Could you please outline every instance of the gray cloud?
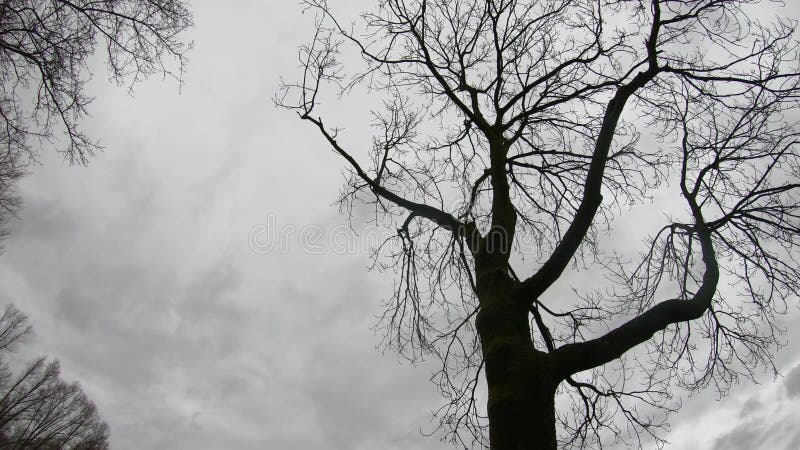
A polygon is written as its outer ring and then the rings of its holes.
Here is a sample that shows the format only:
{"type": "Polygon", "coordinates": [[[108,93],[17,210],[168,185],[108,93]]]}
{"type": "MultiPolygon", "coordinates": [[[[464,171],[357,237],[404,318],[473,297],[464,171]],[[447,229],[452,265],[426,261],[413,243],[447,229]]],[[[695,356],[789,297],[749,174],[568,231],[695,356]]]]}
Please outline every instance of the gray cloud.
{"type": "Polygon", "coordinates": [[[800,448],[800,431],[795,431],[793,436],[791,440],[785,448],[785,450],[795,450],[799,448],[800,448]]]}
{"type": "MultiPolygon", "coordinates": [[[[800,421],[800,411],[792,399],[798,394],[793,391],[800,365],[795,365],[780,384],[776,383],[761,390],[746,389],[740,397],[747,398],[742,402],[738,418],[723,422],[724,430],[716,436],[711,449],[716,450],[760,449],[767,450],[778,449],[795,450],[800,442],[800,432],[795,425],[800,421]]],[[[724,408],[720,412],[710,414],[717,417],[724,417],[724,408]]]]}
{"type": "Polygon", "coordinates": [[[798,439],[798,433],[796,429],[797,415],[790,415],[771,416],[745,421],[716,439],[712,450],[748,450],[797,449],[793,445],[798,439]]]}
{"type": "Polygon", "coordinates": [[[756,420],[747,422],[718,438],[713,448],[715,450],[736,450],[757,449],[762,442],[763,436],[762,436],[765,425],[762,420],[756,420]]]}
{"type": "Polygon", "coordinates": [[[764,407],[764,405],[758,398],[751,397],[746,401],[742,407],[739,415],[743,418],[754,415],[764,407]]]}
{"type": "Polygon", "coordinates": [[[794,398],[800,396],[800,363],[788,372],[786,376],[784,381],[787,393],[790,398],[794,398]]]}

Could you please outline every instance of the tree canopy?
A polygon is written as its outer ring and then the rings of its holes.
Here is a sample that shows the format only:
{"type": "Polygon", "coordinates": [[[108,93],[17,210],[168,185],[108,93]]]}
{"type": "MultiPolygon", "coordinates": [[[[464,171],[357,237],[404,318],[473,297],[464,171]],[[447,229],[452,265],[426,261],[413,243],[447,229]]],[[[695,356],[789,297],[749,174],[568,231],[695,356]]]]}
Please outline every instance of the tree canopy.
{"type": "Polygon", "coordinates": [[[758,0],[437,1],[386,0],[351,24],[341,20],[324,0],[303,2],[316,18],[316,34],[300,51],[302,77],[284,83],[275,102],[298,113],[344,161],[349,172],[340,200],[346,208],[358,201],[374,206],[375,220],[398,232],[376,250],[376,266],[395,270],[398,280],[380,321],[387,343],[411,359],[432,354],[442,362],[434,378],[447,402],[437,414],[444,437],[461,446],[488,445],[498,449],[601,446],[622,439],[630,445],[642,445],[643,437],[662,444],[667,415],[680,405],[671,392],[678,386],[692,390],[713,387],[723,393],[742,377],[753,378],[761,369],[774,370],[772,355],[781,342],[777,318],[800,289],[797,239],[800,234],[800,158],[796,109],[800,98],[800,53],[794,20],[783,17],[764,18],[758,0]],[[384,103],[373,111],[372,142],[359,141],[340,127],[344,119],[328,106],[339,96],[364,88],[384,103]],[[624,236],[640,235],[640,249],[615,246],[606,239],[624,218],[657,200],[656,211],[625,226],[624,236]],[[568,275],[585,279],[570,292],[556,285],[568,275]],[[540,399],[557,395],[558,405],[540,399]]]}

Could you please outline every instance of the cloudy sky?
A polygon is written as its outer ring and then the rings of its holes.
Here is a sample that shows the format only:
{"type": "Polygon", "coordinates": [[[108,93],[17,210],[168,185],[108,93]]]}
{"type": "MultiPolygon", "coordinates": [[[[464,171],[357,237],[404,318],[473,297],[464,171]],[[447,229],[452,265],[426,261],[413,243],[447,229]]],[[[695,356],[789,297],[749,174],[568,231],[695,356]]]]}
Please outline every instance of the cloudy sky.
{"type": "MultiPolygon", "coordinates": [[[[41,163],[19,186],[25,206],[0,258],[0,301],[14,303],[29,316],[37,334],[24,351],[59,358],[66,379],[79,380],[110,425],[113,449],[435,449],[443,444],[419,434],[431,428],[429,412],[441,405],[425,365],[415,367],[375,350],[379,340],[370,330],[393,275],[367,271],[368,257],[362,253],[339,254],[324,245],[321,252],[303,252],[296,233],[288,236],[285,247],[255,252],[251,245],[254,229],[317,226],[324,232],[341,230],[347,219],[334,204],[342,179],[342,164],[294,114],[273,108],[271,100],[282,74],[296,73],[296,46],[308,38],[311,22],[297,4],[238,0],[234,9],[229,2],[195,1],[196,28],[190,33],[196,44],[181,94],[173,83],[154,80],[139,85],[133,98],[124,89],[108,84],[100,67],[88,91],[97,98],[83,127],[107,146],[87,167],[69,167],[56,152],[41,154],[41,163]]],[[[786,346],[776,358],[784,377],[761,376],[762,384],[741,383],[721,402],[711,393],[684,399],[684,408],[673,420],[670,449],[800,449],[800,444],[800,347],[800,316],[793,307],[786,319],[786,346]]],[[[343,106],[348,115],[367,115],[353,100],[343,106]]]]}

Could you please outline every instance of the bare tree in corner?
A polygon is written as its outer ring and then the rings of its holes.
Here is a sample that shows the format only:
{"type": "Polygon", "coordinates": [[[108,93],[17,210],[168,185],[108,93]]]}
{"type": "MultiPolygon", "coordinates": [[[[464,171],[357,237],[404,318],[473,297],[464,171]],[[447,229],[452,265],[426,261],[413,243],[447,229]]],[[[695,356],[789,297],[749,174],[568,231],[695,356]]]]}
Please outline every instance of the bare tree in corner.
{"type": "Polygon", "coordinates": [[[59,363],[40,358],[28,364],[17,374],[12,374],[5,356],[31,332],[26,316],[12,306],[7,306],[0,318],[0,448],[12,450],[37,449],[68,450],[104,450],[108,448],[108,427],[100,418],[93,403],[82,390],[78,383],[68,384],[60,379],[59,363]]]}
{"type": "Polygon", "coordinates": [[[184,0],[7,0],[0,2],[0,233],[6,233],[2,224],[19,209],[19,199],[14,193],[14,185],[44,146],[57,146],[70,162],[85,164],[100,147],[99,141],[83,132],[79,124],[87,115],[87,107],[93,98],[84,90],[92,75],[88,60],[96,51],[102,54],[113,82],[131,87],[144,78],[154,75],[175,78],[180,83],[190,44],[181,40],[182,33],[192,25],[192,16],[184,0]]]}

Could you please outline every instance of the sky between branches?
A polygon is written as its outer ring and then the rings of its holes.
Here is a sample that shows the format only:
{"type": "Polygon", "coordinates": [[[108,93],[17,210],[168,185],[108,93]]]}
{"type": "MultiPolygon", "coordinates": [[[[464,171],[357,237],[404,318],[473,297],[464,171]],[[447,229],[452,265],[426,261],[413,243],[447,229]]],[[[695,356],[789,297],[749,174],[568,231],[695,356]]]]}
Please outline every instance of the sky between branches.
{"type": "MultiPolygon", "coordinates": [[[[133,99],[123,89],[109,84],[101,66],[87,92],[95,97],[85,129],[107,147],[86,167],[68,167],[57,153],[46,151],[19,188],[25,205],[0,258],[0,302],[13,302],[29,316],[37,337],[24,351],[60,358],[65,379],[80,381],[110,426],[113,449],[315,448],[320,449],[439,449],[443,445],[418,433],[433,429],[428,413],[441,404],[425,366],[414,368],[374,349],[379,340],[369,329],[392,282],[392,273],[367,272],[368,256],[363,253],[336,254],[329,246],[319,254],[304,252],[296,232],[288,237],[286,251],[256,252],[248,241],[254,227],[271,222],[278,227],[315,225],[329,236],[348,220],[332,205],[342,182],[342,163],[303,122],[270,102],[281,76],[297,73],[296,46],[308,39],[314,22],[295,3],[237,2],[236,7],[206,0],[193,2],[196,24],[190,35],[196,42],[181,95],[173,83],[151,80],[139,86],[133,99]]],[[[767,373],[762,385],[738,385],[731,396],[719,402],[711,392],[684,400],[684,408],[673,418],[672,449],[800,448],[800,432],[792,425],[800,422],[800,314],[795,306],[785,320],[787,347],[777,356],[777,365],[788,377],[775,380],[767,373]]],[[[342,103],[342,115],[367,124],[370,117],[357,96],[342,103]]],[[[347,17],[369,2],[364,1],[335,9],[347,17]]],[[[788,14],[800,18],[800,5],[792,4],[788,14]]],[[[366,138],[369,127],[347,131],[366,138]]],[[[638,235],[624,245],[638,245],[638,235]]]]}

